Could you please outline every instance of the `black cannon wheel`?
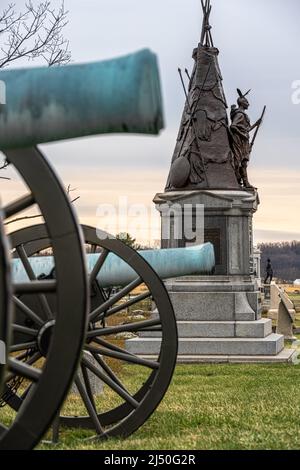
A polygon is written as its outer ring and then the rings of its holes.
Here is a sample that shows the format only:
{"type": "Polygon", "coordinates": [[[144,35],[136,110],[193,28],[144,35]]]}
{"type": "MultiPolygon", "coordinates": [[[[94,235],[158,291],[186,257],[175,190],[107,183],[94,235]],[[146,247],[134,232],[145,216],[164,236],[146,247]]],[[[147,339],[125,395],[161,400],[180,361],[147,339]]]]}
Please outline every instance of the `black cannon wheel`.
{"type": "Polygon", "coordinates": [[[7,239],[4,232],[2,222],[2,215],[0,212],[0,343],[0,393],[2,390],[7,359],[7,349],[9,345],[9,341],[12,318],[11,314],[12,310],[12,288],[10,272],[9,253],[7,239]]]}
{"type": "Polygon", "coordinates": [[[27,262],[26,250],[20,247],[19,256],[29,279],[26,282],[14,285],[13,305],[21,311],[27,326],[13,325],[13,336],[17,332],[26,335],[38,336],[45,349],[44,360],[40,360],[41,354],[30,347],[30,343],[27,339],[23,344],[11,345],[4,395],[9,395],[9,385],[22,378],[30,391],[23,396],[23,405],[8,423],[0,408],[0,449],[31,449],[38,443],[51,424],[67,394],[77,368],[86,332],[88,304],[88,289],[86,267],[81,231],[67,195],[53,170],[39,150],[33,147],[20,150],[11,150],[5,152],[9,164],[14,166],[28,188],[28,193],[21,198],[6,205],[3,210],[7,219],[15,218],[23,211],[37,205],[44,219],[51,245],[55,264],[56,280],[40,280],[36,279],[27,262]],[[37,296],[43,307],[36,315],[22,299],[33,294],[37,296]],[[47,297],[48,292],[55,292],[56,321],[54,326],[47,306],[47,297]]]}
{"type": "MultiPolygon", "coordinates": [[[[78,416],[68,399],[61,414],[60,423],[64,426],[94,429],[100,438],[112,436],[128,436],[140,427],[155,410],[168,389],[176,363],[177,351],[177,328],[173,309],[164,285],[157,275],[145,260],[136,252],[118,240],[111,237],[99,239],[95,228],[83,226],[83,233],[87,252],[99,255],[94,268],[90,274],[91,302],[90,324],[84,349],[84,355],[75,382],[87,416],[78,416]],[[109,253],[113,253],[126,262],[136,272],[136,280],[113,293],[99,287],[96,277],[101,276],[101,270],[109,253]],[[159,352],[149,359],[126,351],[126,345],[115,342],[116,334],[136,334],[143,331],[159,331],[160,339],[159,352]],[[156,305],[156,314],[142,320],[129,322],[132,309],[137,307],[147,299],[156,305]],[[94,396],[92,383],[96,378],[104,384],[104,392],[99,396],[94,396]],[[127,296],[136,289],[142,285],[144,290],[131,298],[127,296]],[[127,382],[136,382],[132,390],[128,390],[132,383],[127,382]],[[112,400],[112,391],[116,395],[117,401],[112,400]],[[135,374],[141,377],[136,381],[135,374]],[[64,409],[69,413],[66,417],[64,409]],[[130,310],[125,314],[125,309],[130,310]]],[[[38,225],[16,231],[11,236],[12,246],[17,250],[19,246],[23,246],[29,256],[35,255],[48,248],[49,244],[47,233],[43,225],[38,225]]],[[[21,406],[22,400],[19,396],[10,401],[10,406],[21,406]]]]}

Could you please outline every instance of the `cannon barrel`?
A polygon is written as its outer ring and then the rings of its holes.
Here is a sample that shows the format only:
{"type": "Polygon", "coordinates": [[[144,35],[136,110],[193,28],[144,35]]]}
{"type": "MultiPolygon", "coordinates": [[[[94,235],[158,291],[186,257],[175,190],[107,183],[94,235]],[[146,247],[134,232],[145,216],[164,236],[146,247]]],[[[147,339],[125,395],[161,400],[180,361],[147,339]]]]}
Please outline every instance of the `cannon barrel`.
{"type": "MultiPolygon", "coordinates": [[[[146,250],[138,252],[152,267],[162,279],[166,279],[191,275],[198,275],[211,273],[215,265],[215,258],[213,245],[210,242],[205,244],[186,248],[180,248],[156,250],[146,250]]],[[[110,252],[105,262],[98,277],[99,286],[103,287],[124,286],[136,279],[137,276],[135,272],[127,263],[117,256],[110,252]]],[[[54,259],[50,256],[44,256],[42,257],[30,257],[30,263],[36,276],[49,275],[53,269],[54,265],[54,259]]],[[[14,282],[25,282],[28,280],[26,272],[20,259],[13,259],[13,278],[14,282]]],[[[87,254],[88,269],[90,273],[98,260],[99,254],[87,254]]]]}
{"type": "Polygon", "coordinates": [[[0,149],[21,148],[43,143],[92,135],[111,133],[132,133],[157,134],[163,127],[163,110],[157,59],[155,54],[146,49],[139,52],[116,59],[93,63],[50,68],[46,67],[6,70],[0,72],[0,78],[6,89],[6,105],[0,105],[0,149]]]}

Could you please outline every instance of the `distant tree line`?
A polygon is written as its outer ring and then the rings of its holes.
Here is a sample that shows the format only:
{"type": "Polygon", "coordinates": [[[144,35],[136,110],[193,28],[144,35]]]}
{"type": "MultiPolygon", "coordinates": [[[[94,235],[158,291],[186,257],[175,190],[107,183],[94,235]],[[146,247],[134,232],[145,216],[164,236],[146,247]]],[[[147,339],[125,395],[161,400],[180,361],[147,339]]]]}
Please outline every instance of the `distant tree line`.
{"type": "Polygon", "coordinates": [[[292,242],[264,243],[259,245],[262,254],[262,276],[265,276],[265,268],[267,263],[267,259],[270,257],[273,268],[274,276],[281,281],[291,283],[295,280],[300,278],[300,241],[294,241],[292,242]]]}
{"type": "Polygon", "coordinates": [[[137,242],[135,238],[134,238],[127,232],[121,232],[117,234],[116,237],[118,239],[130,247],[136,250],[142,251],[145,250],[154,249],[149,246],[145,245],[142,245],[137,242]]]}

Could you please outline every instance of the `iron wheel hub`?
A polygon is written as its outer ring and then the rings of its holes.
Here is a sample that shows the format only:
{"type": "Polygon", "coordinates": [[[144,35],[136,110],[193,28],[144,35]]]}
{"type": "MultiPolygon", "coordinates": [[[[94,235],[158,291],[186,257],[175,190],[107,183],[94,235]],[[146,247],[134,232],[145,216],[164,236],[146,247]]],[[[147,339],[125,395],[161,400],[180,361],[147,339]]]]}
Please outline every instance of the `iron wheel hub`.
{"type": "Polygon", "coordinates": [[[41,354],[45,357],[47,356],[52,339],[54,327],[55,325],[55,320],[51,320],[44,324],[41,328],[38,335],[37,340],[38,347],[41,354]]]}

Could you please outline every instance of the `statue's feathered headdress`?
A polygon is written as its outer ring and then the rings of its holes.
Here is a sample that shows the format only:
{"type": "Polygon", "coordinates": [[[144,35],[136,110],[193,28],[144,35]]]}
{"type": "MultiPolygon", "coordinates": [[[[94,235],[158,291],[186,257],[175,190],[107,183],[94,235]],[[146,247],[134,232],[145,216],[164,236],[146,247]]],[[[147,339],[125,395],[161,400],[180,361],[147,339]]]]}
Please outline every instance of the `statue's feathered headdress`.
{"type": "Polygon", "coordinates": [[[245,98],[251,91],[251,89],[249,90],[244,94],[242,93],[240,89],[237,89],[238,94],[240,98],[245,98]]]}

